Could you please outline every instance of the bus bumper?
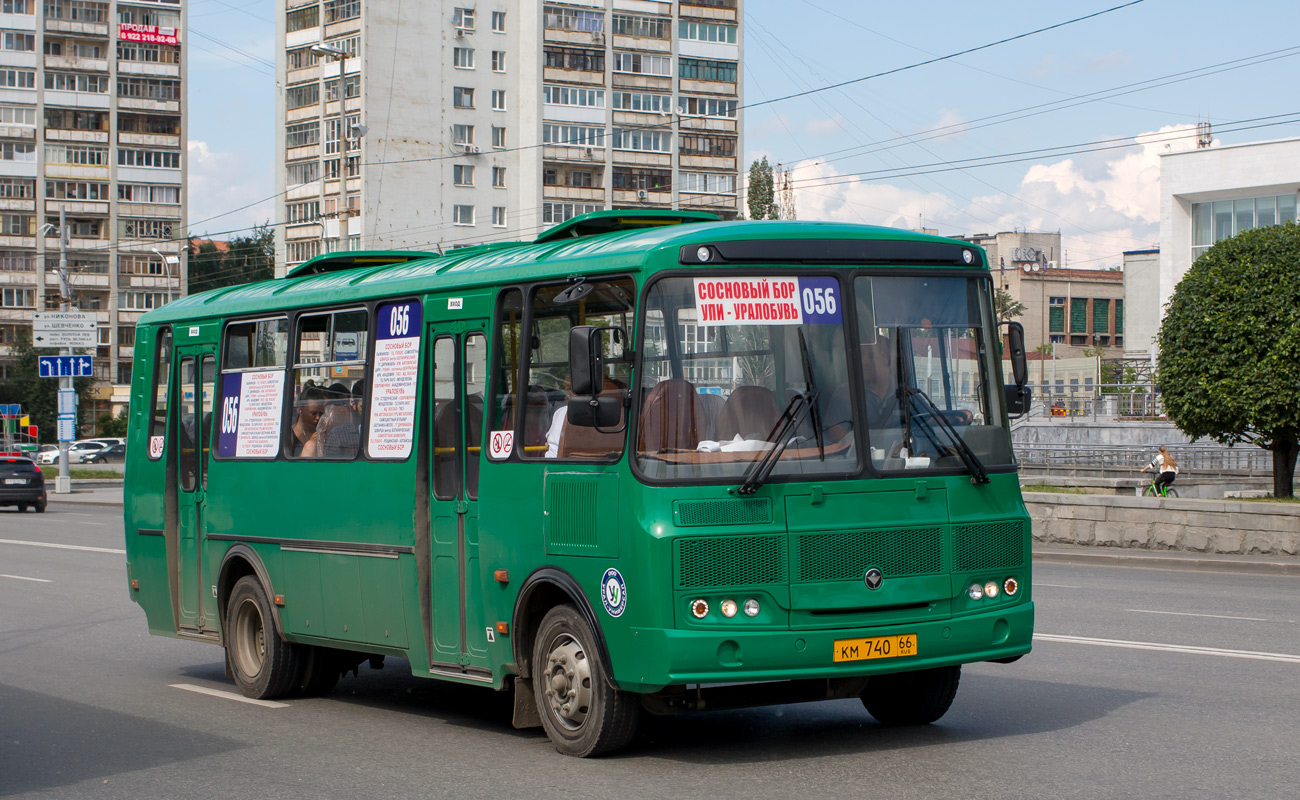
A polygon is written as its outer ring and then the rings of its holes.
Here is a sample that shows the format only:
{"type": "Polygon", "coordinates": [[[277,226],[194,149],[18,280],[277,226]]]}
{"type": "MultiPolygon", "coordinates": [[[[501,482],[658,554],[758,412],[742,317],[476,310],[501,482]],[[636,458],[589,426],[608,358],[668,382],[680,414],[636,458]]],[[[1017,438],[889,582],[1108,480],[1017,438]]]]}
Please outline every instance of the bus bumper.
{"type": "Polygon", "coordinates": [[[630,650],[625,656],[611,652],[616,684],[624,690],[646,693],[681,684],[736,683],[799,679],[850,677],[1013,658],[1031,651],[1034,611],[1032,601],[1002,609],[930,622],[878,627],[817,630],[768,630],[745,633],[727,631],[638,628],[628,631],[630,650]],[[835,640],[914,634],[917,644],[915,656],[834,662],[835,640]]]}

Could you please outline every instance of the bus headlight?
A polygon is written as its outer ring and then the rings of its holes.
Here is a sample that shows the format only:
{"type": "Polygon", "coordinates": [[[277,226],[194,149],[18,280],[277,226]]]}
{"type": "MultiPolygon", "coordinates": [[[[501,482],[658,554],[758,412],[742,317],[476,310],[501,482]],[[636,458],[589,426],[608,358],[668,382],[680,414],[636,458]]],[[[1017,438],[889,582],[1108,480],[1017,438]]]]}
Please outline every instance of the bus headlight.
{"type": "Polygon", "coordinates": [[[744,613],[750,618],[757,616],[760,610],[759,604],[757,600],[752,598],[745,601],[744,606],[744,613]]]}
{"type": "Polygon", "coordinates": [[[973,583],[968,590],[969,597],[973,600],[979,600],[983,597],[984,591],[984,587],[978,583],[973,583]]]}
{"type": "Polygon", "coordinates": [[[702,619],[707,616],[709,608],[707,602],[703,599],[696,599],[691,602],[690,606],[691,612],[695,618],[702,619]]]}
{"type": "Polygon", "coordinates": [[[983,586],[984,595],[991,599],[997,597],[1000,590],[996,581],[990,581],[983,586]]]}
{"type": "Polygon", "coordinates": [[[731,599],[724,599],[720,605],[720,610],[724,617],[731,618],[737,615],[738,607],[735,601],[731,599]]]}

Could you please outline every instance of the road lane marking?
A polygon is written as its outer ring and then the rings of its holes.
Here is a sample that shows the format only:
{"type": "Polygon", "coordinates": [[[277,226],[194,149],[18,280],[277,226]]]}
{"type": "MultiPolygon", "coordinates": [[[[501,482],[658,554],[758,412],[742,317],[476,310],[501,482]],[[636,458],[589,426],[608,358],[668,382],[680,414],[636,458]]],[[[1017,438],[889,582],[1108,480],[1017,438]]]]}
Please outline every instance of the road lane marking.
{"type": "Polygon", "coordinates": [[[106,548],[87,546],[40,542],[4,539],[0,539],[0,544],[11,544],[84,551],[117,554],[125,554],[125,549],[120,549],[106,548]]]}
{"type": "Polygon", "coordinates": [[[1069,585],[1061,585],[1037,582],[1033,582],[1032,585],[1036,587],[1066,588],[1069,589],[1078,589],[1082,588],[1081,586],[1069,585]]]}
{"type": "Polygon", "coordinates": [[[1137,609],[1126,609],[1126,611],[1138,613],[1142,613],[1196,617],[1224,619],[1248,621],[1269,621],[1265,618],[1257,618],[1249,617],[1181,612],[1164,611],[1137,609]]]}
{"type": "Polygon", "coordinates": [[[52,582],[51,580],[28,577],[6,574],[0,574],[0,578],[7,578],[27,581],[48,583],[52,582]]]}
{"type": "Polygon", "coordinates": [[[219,690],[188,684],[174,684],[170,687],[215,697],[270,708],[284,708],[291,706],[285,703],[248,698],[236,693],[219,690]]]}
{"type": "Polygon", "coordinates": [[[1300,655],[1237,650],[1157,643],[1106,639],[1049,634],[1035,633],[1033,639],[1043,641],[1123,648],[1198,655],[1206,655],[1300,664],[1300,655]]]}

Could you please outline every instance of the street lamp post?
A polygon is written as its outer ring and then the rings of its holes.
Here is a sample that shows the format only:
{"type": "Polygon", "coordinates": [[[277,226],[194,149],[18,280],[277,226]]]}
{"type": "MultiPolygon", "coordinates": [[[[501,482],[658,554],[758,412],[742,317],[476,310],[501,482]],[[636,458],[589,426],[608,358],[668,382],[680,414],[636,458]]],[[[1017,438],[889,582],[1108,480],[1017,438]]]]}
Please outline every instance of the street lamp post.
{"type": "Polygon", "coordinates": [[[339,251],[350,249],[348,237],[347,183],[348,135],[346,112],[345,63],[348,53],[341,48],[329,44],[319,43],[310,48],[311,52],[319,57],[332,59],[338,63],[338,86],[340,151],[338,205],[339,239],[339,251]]]}
{"type": "Polygon", "coordinates": [[[165,269],[165,275],[167,282],[169,302],[175,300],[180,288],[179,283],[179,268],[180,260],[179,256],[168,256],[164,254],[156,248],[151,248],[152,252],[160,257],[165,269]],[[171,283],[172,277],[171,268],[174,264],[178,268],[177,279],[177,291],[173,293],[171,283]]]}

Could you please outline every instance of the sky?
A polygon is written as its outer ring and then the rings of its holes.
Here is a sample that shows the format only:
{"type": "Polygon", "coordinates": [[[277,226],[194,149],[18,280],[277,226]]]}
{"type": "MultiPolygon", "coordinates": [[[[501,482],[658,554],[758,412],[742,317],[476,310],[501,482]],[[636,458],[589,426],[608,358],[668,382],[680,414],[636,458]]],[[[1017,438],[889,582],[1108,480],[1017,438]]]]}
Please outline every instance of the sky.
{"type": "MultiPolygon", "coordinates": [[[[1000,2],[863,3],[858,0],[745,0],[744,59],[744,167],[762,156],[791,170],[798,218],[937,230],[943,235],[1058,230],[1063,236],[1064,267],[1107,268],[1120,265],[1123,251],[1159,245],[1159,154],[1193,148],[1196,123],[1211,122],[1215,146],[1300,136],[1300,96],[1294,88],[1300,45],[1293,34],[1300,15],[1291,1],[1138,0],[1086,0],[1082,3],[1000,2]],[[787,96],[850,82],[790,100],[787,96]]],[[[189,213],[191,233],[222,236],[243,226],[278,220],[274,194],[274,2],[270,0],[192,0],[189,7],[189,213]]]]}

